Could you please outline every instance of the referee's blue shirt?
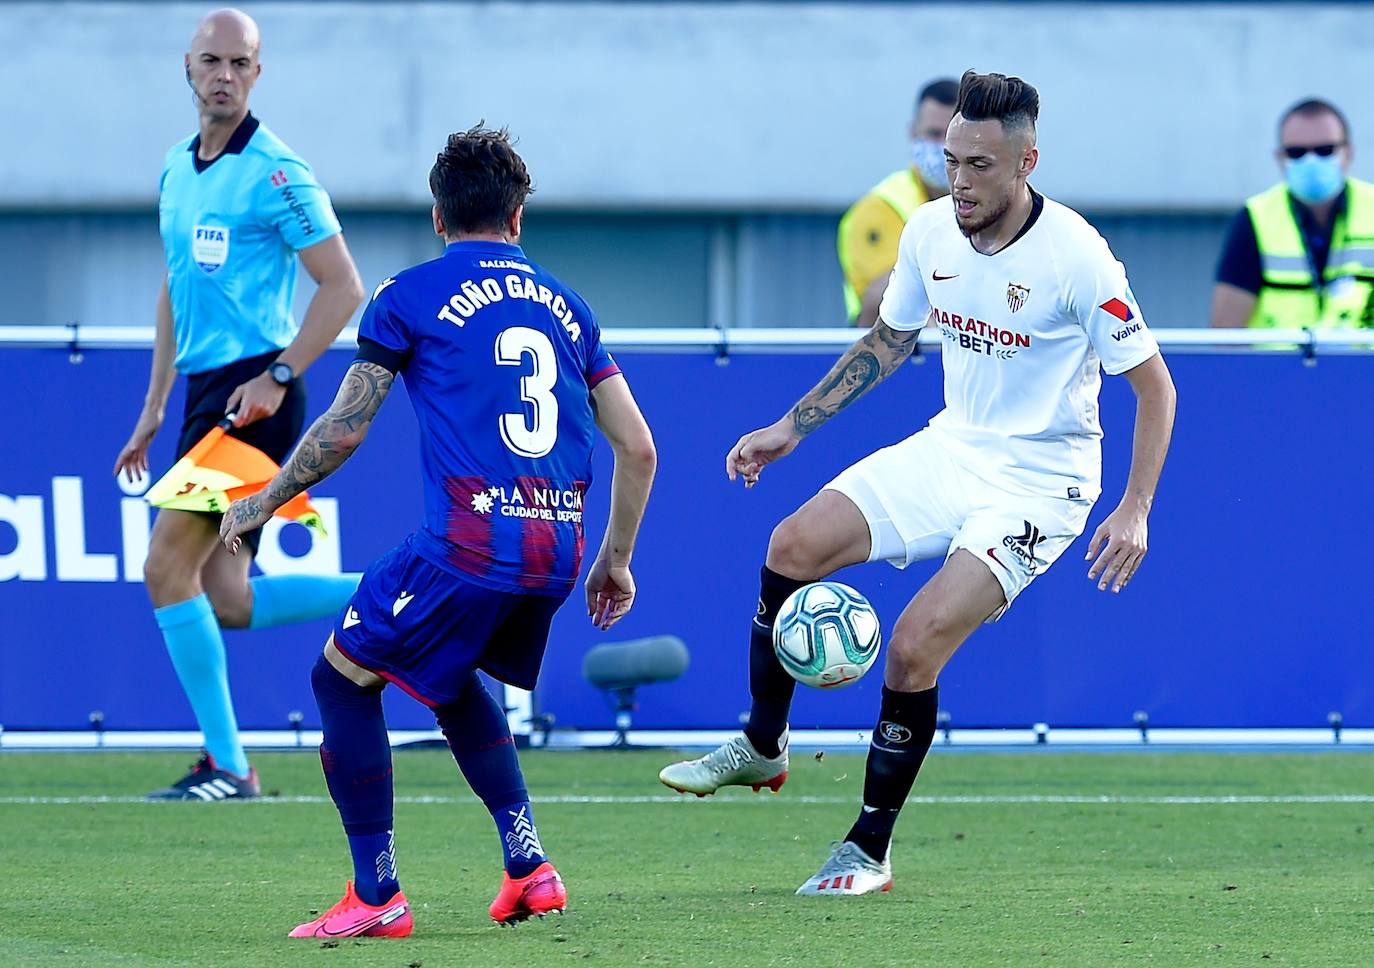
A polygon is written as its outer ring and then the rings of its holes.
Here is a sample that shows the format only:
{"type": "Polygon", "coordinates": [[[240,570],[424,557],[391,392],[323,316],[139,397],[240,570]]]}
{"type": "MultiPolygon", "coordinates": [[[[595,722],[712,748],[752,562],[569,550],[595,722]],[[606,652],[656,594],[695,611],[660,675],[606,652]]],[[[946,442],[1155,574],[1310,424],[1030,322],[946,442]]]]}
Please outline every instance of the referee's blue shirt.
{"type": "Polygon", "coordinates": [[[159,211],[175,337],[175,367],[183,373],[196,374],[288,346],[298,329],[291,309],[296,279],[296,252],[325,240],[342,231],[329,198],[306,163],[250,114],[237,128],[222,154],[208,163],[197,158],[200,135],[179,142],[167,154],[161,176],[159,211]]]}

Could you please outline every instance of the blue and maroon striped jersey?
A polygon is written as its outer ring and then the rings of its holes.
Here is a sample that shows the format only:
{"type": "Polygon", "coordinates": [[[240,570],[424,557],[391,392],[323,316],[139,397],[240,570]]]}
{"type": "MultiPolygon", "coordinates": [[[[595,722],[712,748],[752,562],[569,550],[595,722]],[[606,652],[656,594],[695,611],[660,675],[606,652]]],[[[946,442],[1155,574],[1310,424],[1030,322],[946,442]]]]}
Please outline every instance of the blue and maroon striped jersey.
{"type": "Polygon", "coordinates": [[[589,390],[620,370],[602,345],[599,327],[587,303],[510,244],[468,240],[449,244],[441,257],[401,272],[379,285],[359,324],[360,357],[388,366],[403,375],[419,426],[425,502],[424,522],[414,545],[424,557],[481,585],[501,590],[563,595],[572,588],[579,571],[583,545],[583,500],[590,481],[595,424],[589,390]]]}

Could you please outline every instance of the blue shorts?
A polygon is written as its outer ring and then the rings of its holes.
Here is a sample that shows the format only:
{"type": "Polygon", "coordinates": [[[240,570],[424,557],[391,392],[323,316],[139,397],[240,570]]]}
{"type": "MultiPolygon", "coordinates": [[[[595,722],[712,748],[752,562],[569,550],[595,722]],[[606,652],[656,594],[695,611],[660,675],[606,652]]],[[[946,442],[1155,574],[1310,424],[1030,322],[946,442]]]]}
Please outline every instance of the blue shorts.
{"type": "Polygon", "coordinates": [[[566,597],[492,590],[469,582],[419,556],[408,540],[373,563],[366,571],[356,592],[335,623],[334,641],[340,652],[356,664],[396,684],[422,703],[434,708],[454,701],[477,669],[501,681],[527,690],[535,687],[553,616],[566,597]]]}

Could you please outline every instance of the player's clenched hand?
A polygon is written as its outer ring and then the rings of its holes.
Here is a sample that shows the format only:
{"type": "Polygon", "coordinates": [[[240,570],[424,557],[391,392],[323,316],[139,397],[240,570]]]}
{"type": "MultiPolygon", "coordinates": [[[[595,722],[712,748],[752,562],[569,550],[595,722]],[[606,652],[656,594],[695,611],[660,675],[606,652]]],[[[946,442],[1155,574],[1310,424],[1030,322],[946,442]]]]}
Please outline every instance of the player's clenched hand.
{"type": "Polygon", "coordinates": [[[234,502],[224,514],[220,525],[220,539],[230,554],[237,554],[241,543],[241,536],[263,526],[272,517],[272,512],[265,510],[258,495],[254,495],[234,502]]]}
{"type": "Polygon", "coordinates": [[[628,566],[610,564],[605,558],[598,557],[590,569],[585,586],[588,614],[593,624],[603,630],[608,630],[622,617],[630,611],[636,594],[633,577],[628,566]]]}
{"type": "Polygon", "coordinates": [[[726,457],[726,473],[731,482],[742,476],[746,489],[756,484],[763,467],[791,453],[802,439],[785,419],[774,424],[745,435],[739,440],[726,457]]]}
{"type": "Polygon", "coordinates": [[[1122,503],[1097,528],[1089,544],[1085,560],[1096,558],[1088,573],[1090,579],[1097,580],[1099,590],[1106,590],[1110,584],[1112,593],[1119,593],[1129,582],[1138,568],[1147,550],[1148,538],[1147,513],[1144,509],[1122,503]]]}
{"type": "Polygon", "coordinates": [[[140,481],[148,468],[148,448],[160,427],[162,420],[161,414],[144,409],[130,438],[118,455],[114,469],[114,475],[117,479],[122,472],[129,482],[140,481]]]}
{"type": "Polygon", "coordinates": [[[274,415],[283,403],[286,393],[286,388],[275,381],[268,373],[264,373],[238,386],[229,397],[226,406],[226,413],[234,413],[234,427],[242,427],[262,419],[268,418],[274,415]]]}

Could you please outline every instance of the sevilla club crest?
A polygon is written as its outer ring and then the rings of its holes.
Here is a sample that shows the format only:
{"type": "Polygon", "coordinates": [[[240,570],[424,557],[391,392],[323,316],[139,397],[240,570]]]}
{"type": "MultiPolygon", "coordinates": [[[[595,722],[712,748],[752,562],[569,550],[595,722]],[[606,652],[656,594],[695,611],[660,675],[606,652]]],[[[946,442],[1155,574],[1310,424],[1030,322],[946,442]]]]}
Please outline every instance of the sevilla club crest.
{"type": "Polygon", "coordinates": [[[1030,293],[1030,288],[1013,283],[1009,283],[1006,296],[1009,309],[1014,313],[1020,310],[1024,305],[1030,293]]]}

